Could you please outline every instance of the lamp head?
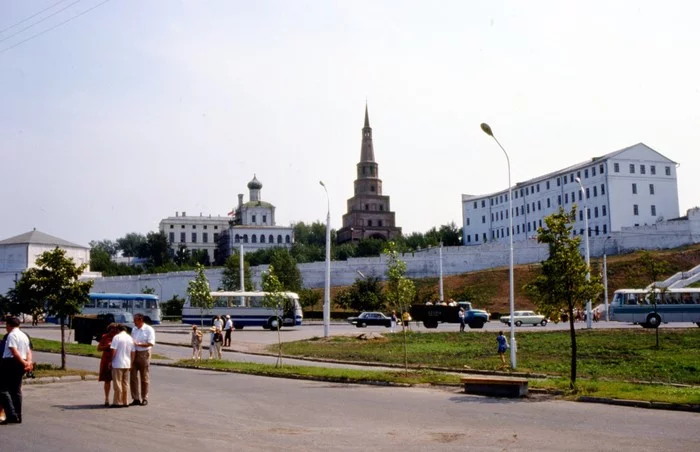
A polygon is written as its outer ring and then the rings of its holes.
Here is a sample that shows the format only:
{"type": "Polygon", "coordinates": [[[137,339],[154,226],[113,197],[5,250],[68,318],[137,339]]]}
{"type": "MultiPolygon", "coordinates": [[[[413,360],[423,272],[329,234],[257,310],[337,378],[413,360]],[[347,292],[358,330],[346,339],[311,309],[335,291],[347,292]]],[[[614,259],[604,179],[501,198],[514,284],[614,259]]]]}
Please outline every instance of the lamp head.
{"type": "Polygon", "coordinates": [[[492,137],[493,137],[493,133],[491,128],[490,127],[487,123],[481,123],[481,125],[480,126],[483,132],[492,137]]]}
{"type": "Polygon", "coordinates": [[[324,187],[325,189],[326,187],[323,181],[319,181],[320,185],[324,187]]]}
{"type": "Polygon", "coordinates": [[[578,176],[577,178],[576,176],[575,181],[580,184],[581,182],[580,178],[578,176]]]}

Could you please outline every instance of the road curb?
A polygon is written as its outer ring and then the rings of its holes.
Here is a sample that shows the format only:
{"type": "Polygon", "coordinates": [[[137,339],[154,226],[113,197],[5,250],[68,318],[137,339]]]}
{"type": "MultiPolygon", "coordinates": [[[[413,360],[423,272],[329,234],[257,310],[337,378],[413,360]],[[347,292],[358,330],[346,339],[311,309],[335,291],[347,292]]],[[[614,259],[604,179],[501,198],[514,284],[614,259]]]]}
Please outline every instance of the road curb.
{"type": "Polygon", "coordinates": [[[27,378],[23,380],[23,385],[36,385],[56,383],[60,383],[82,381],[97,381],[97,376],[93,375],[67,375],[69,376],[52,377],[27,378]]]}
{"type": "Polygon", "coordinates": [[[700,413],[700,405],[692,405],[668,403],[664,402],[644,401],[621,399],[616,399],[599,397],[581,396],[575,399],[580,402],[589,403],[595,403],[631,407],[662,410],[681,411],[700,413]]]}

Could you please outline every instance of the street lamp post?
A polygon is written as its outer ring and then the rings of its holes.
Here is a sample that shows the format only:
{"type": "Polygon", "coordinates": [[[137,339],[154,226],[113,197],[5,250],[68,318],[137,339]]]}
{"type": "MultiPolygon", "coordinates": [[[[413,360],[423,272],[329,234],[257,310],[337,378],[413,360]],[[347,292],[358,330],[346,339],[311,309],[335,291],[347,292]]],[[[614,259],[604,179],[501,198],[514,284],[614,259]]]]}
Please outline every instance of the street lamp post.
{"type": "Polygon", "coordinates": [[[606,322],[609,321],[609,308],[608,293],[607,270],[607,260],[606,251],[607,241],[613,237],[607,236],[604,242],[603,265],[603,278],[604,286],[605,308],[605,318],[606,322]]]}
{"type": "Polygon", "coordinates": [[[440,242],[439,253],[439,298],[441,302],[444,301],[443,282],[443,277],[442,256],[442,250],[443,246],[442,242],[440,242]]]}
{"type": "MultiPolygon", "coordinates": [[[[586,199],[586,193],[582,183],[579,177],[575,177],[575,181],[579,184],[582,196],[584,216],[585,224],[584,222],[585,232],[585,253],[587,269],[587,273],[586,277],[587,281],[590,281],[590,259],[589,236],[588,212],[586,199]]],[[[591,309],[591,300],[589,299],[586,304],[586,326],[588,329],[592,328],[591,309]]]]}
{"type": "Polygon", "coordinates": [[[514,304],[514,266],[513,243],[513,218],[512,197],[511,170],[509,157],[506,151],[494,135],[489,125],[482,122],[481,127],[482,131],[493,138],[506,156],[508,172],[508,191],[509,211],[508,215],[509,221],[509,235],[510,252],[509,275],[509,281],[510,291],[509,296],[510,300],[510,343],[511,341],[510,354],[511,368],[516,369],[516,353],[517,347],[515,339],[514,304]]]}
{"type": "Polygon", "coordinates": [[[319,181],[320,185],[323,187],[327,197],[327,210],[326,233],[326,256],[325,279],[325,289],[323,311],[324,337],[329,337],[330,311],[330,235],[330,202],[327,188],[323,182],[324,181],[319,181]]]}

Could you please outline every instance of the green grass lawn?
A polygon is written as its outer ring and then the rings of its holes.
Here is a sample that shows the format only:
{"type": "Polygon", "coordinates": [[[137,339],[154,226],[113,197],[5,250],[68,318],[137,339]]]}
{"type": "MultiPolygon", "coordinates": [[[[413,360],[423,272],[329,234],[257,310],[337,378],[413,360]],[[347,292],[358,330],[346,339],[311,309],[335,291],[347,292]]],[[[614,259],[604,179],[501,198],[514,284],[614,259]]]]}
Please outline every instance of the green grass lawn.
{"type": "Polygon", "coordinates": [[[58,377],[78,375],[84,377],[87,375],[97,375],[97,372],[88,371],[76,369],[68,369],[62,370],[58,367],[50,364],[39,363],[34,365],[34,374],[36,378],[47,377],[58,377]]]}
{"type": "MultiPolygon", "coordinates": [[[[97,344],[92,345],[73,343],[66,343],[65,345],[66,353],[73,355],[87,356],[100,358],[102,356],[102,352],[97,351],[97,344]]],[[[36,338],[32,338],[33,351],[56,353],[61,353],[61,342],[59,341],[36,338]]],[[[170,359],[165,356],[157,354],[152,354],[151,359],[170,359]]]]}
{"type": "MultiPolygon", "coordinates": [[[[620,330],[585,330],[577,332],[578,352],[578,376],[583,378],[672,383],[700,385],[700,328],[660,330],[660,350],[655,348],[654,331],[640,328],[620,330]]],[[[408,333],[408,359],[410,365],[464,369],[465,365],[473,369],[494,370],[501,364],[496,352],[496,335],[480,332],[455,333],[408,333]]],[[[336,359],[340,360],[403,364],[403,334],[398,333],[374,340],[360,340],[353,337],[333,337],[328,340],[320,338],[283,344],[283,353],[290,355],[336,359]]],[[[518,346],[518,371],[568,376],[571,357],[569,331],[527,332],[526,327],[516,330],[518,346]]]]}

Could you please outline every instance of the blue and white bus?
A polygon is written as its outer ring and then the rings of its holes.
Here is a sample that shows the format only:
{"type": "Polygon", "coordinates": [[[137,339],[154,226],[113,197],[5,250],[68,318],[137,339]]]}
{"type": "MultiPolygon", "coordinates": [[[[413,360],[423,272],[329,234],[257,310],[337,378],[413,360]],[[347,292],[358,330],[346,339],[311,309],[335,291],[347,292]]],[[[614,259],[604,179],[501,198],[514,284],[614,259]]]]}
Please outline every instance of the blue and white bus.
{"type": "Polygon", "coordinates": [[[646,328],[657,328],[661,323],[678,322],[692,322],[700,326],[700,288],[681,288],[677,289],[655,290],[654,295],[656,302],[656,308],[649,291],[641,289],[622,289],[615,292],[610,308],[610,319],[614,321],[627,322],[638,324],[646,328]]]}
{"type": "MultiPolygon", "coordinates": [[[[110,293],[89,293],[89,300],[82,308],[81,314],[104,314],[109,313],[118,314],[127,312],[133,315],[139,313],[150,319],[150,324],[160,324],[162,319],[158,296],[151,294],[132,294],[110,293]]],[[[53,323],[58,323],[56,317],[47,317],[45,321],[53,323]]]]}
{"type": "Polygon", "coordinates": [[[191,306],[189,297],[183,306],[182,319],[183,323],[199,325],[212,325],[214,317],[218,315],[222,317],[230,316],[235,329],[242,329],[249,326],[259,326],[265,329],[276,329],[279,321],[281,326],[302,326],[303,316],[302,308],[299,303],[299,296],[292,292],[283,292],[285,299],[282,307],[278,310],[272,307],[266,307],[264,301],[268,293],[259,291],[229,292],[220,291],[211,293],[214,302],[212,309],[205,309],[191,306]]]}

